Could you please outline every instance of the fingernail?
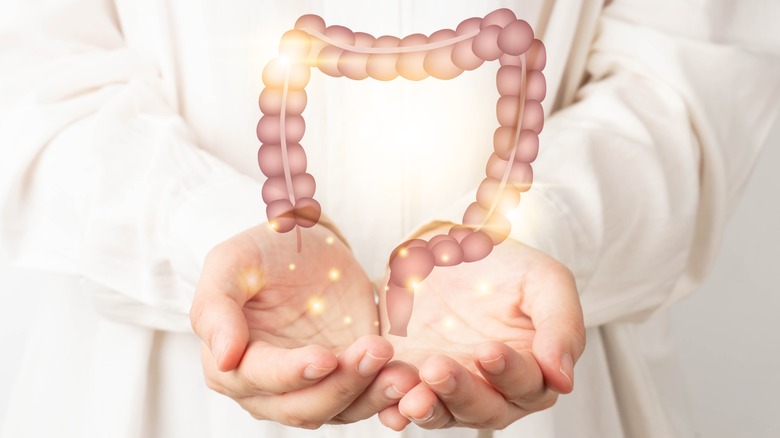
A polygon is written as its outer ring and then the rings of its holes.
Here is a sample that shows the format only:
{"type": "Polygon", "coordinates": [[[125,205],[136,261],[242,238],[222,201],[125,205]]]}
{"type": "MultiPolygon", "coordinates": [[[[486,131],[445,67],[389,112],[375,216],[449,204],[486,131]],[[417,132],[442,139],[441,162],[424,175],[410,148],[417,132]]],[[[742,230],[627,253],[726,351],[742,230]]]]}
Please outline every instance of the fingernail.
{"type": "Polygon", "coordinates": [[[572,389],[573,389],[573,361],[571,355],[565,352],[561,359],[561,362],[559,370],[569,382],[572,389]]]}
{"type": "Polygon", "coordinates": [[[383,358],[375,356],[367,351],[359,363],[357,367],[358,373],[365,377],[370,377],[377,373],[385,364],[390,358],[383,358]]]}
{"type": "Polygon", "coordinates": [[[397,387],[395,385],[391,385],[385,389],[385,396],[390,399],[395,399],[393,400],[401,399],[405,394],[399,391],[397,387]]]}
{"type": "Polygon", "coordinates": [[[217,332],[213,337],[210,349],[218,367],[220,366],[223,359],[228,349],[229,345],[229,340],[227,336],[224,332],[217,332]]]}
{"type": "Polygon", "coordinates": [[[440,380],[433,382],[426,380],[426,384],[433,388],[437,392],[441,394],[447,395],[453,393],[456,387],[456,382],[452,374],[448,374],[446,377],[440,380]]]}
{"type": "Polygon", "coordinates": [[[303,371],[303,378],[310,380],[316,380],[321,378],[332,372],[334,370],[331,368],[320,368],[313,364],[309,364],[303,371]]]}
{"type": "Polygon", "coordinates": [[[504,357],[502,354],[497,357],[493,359],[487,360],[480,360],[480,366],[488,372],[495,375],[501,374],[506,368],[506,362],[504,357]]]}
{"type": "Polygon", "coordinates": [[[412,420],[416,422],[425,422],[429,420],[433,417],[434,413],[434,408],[433,405],[425,415],[424,417],[420,418],[414,418],[413,416],[412,420]]]}

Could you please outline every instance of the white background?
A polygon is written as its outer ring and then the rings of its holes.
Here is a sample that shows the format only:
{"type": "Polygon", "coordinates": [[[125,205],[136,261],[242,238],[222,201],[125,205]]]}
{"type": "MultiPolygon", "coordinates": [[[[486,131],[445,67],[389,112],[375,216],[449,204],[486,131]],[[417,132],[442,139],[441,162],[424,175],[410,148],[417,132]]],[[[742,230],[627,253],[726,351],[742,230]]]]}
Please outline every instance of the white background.
{"type": "Polygon", "coordinates": [[[780,124],[779,120],[764,147],[739,207],[731,219],[718,259],[704,287],[691,297],[677,304],[673,310],[675,332],[678,338],[678,346],[692,397],[700,437],[754,437],[759,438],[780,437],[780,124]]]}
{"type": "MultiPolygon", "coordinates": [[[[760,157],[753,176],[737,211],[731,220],[719,258],[707,283],[697,294],[677,305],[673,312],[680,353],[692,400],[700,437],[710,438],[755,437],[780,437],[780,300],[780,170],[780,123],[778,123],[760,157]]],[[[36,303],[46,299],[47,294],[56,292],[58,279],[0,265],[0,425],[6,409],[9,395],[25,344],[25,329],[31,324],[36,303]]]]}

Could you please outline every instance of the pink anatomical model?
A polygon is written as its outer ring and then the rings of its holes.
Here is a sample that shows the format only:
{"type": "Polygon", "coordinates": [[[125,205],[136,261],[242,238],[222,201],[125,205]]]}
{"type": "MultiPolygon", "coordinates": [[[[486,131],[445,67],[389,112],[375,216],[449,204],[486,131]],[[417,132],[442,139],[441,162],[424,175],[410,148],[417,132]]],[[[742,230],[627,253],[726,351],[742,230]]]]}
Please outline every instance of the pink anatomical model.
{"type": "Polygon", "coordinates": [[[280,56],[267,64],[261,77],[265,86],[258,101],[263,115],[257,126],[257,135],[262,144],[258,152],[259,168],[268,178],[263,187],[262,194],[269,222],[278,233],[297,230],[300,251],[300,227],[312,227],[320,219],[321,207],[314,197],[316,180],[306,172],[306,154],[300,143],[306,130],[302,114],[307,102],[306,87],[313,67],[330,76],[361,80],[369,77],[384,81],[401,78],[417,81],[430,77],[447,80],[457,77],[465,70],[474,70],[487,61],[500,61],[496,82],[500,97],[495,108],[499,125],[494,134],[494,151],[486,164],[486,176],[477,190],[476,201],[466,209],[461,225],[452,226],[448,233],[434,236],[428,240],[414,239],[402,243],[391,253],[389,261],[390,274],[386,292],[387,309],[391,335],[405,336],[412,313],[415,286],[426,278],[435,267],[453,266],[486,258],[494,247],[506,239],[512,227],[505,214],[518,206],[521,192],[529,190],[533,177],[531,164],[537,156],[544,116],[541,104],[546,92],[545,78],[542,73],[546,60],[544,45],[534,35],[529,23],[518,19],[510,9],[499,9],[482,18],[468,18],[454,29],[442,29],[430,35],[414,34],[401,38],[390,36],[375,37],[336,25],[327,26],[321,17],[306,14],[297,20],[295,28],[282,35],[279,51],[280,56]]]}

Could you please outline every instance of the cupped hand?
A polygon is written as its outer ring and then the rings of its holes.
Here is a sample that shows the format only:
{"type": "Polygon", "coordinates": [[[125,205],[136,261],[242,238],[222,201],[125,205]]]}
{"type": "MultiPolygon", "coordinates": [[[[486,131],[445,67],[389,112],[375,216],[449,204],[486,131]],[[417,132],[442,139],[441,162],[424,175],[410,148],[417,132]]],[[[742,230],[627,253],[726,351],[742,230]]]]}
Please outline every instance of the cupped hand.
{"type": "Polygon", "coordinates": [[[234,399],[254,417],[297,427],[315,428],[325,423],[342,423],[362,420],[397,404],[399,399],[419,381],[416,369],[404,363],[388,362],[395,353],[390,343],[378,335],[377,312],[372,285],[348,248],[330,230],[320,225],[302,231],[302,252],[297,251],[295,233],[278,234],[265,225],[259,225],[237,235],[215,247],[206,258],[190,313],[193,329],[203,342],[201,358],[206,381],[209,387],[234,399]]]}
{"type": "Polygon", "coordinates": [[[457,426],[488,429],[501,429],[529,413],[548,408],[556,402],[558,394],[573,390],[573,366],[585,347],[584,325],[576,286],[570,271],[557,261],[543,253],[515,241],[508,240],[494,248],[492,253],[481,261],[436,269],[415,288],[413,314],[408,327],[408,337],[389,336],[384,295],[380,303],[383,332],[395,347],[396,357],[419,367],[421,382],[406,394],[398,405],[381,413],[380,418],[385,425],[398,429],[411,421],[427,429],[457,426]]]}

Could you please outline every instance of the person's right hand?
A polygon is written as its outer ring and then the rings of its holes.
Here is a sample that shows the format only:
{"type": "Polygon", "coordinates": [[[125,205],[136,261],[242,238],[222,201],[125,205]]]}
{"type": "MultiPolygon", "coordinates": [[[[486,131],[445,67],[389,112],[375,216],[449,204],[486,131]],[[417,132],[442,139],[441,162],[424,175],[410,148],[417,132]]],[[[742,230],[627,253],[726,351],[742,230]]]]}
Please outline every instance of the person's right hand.
{"type": "Polygon", "coordinates": [[[393,349],[389,342],[378,336],[377,308],[371,283],[347,247],[331,231],[320,225],[302,230],[303,248],[299,254],[296,249],[295,232],[279,235],[267,225],[259,225],[237,235],[215,247],[206,258],[190,313],[193,330],[203,341],[201,358],[208,387],[234,399],[255,418],[303,428],[315,428],[326,423],[346,423],[365,419],[397,404],[399,399],[419,382],[416,368],[400,362],[387,363],[393,357],[393,349]]]}

